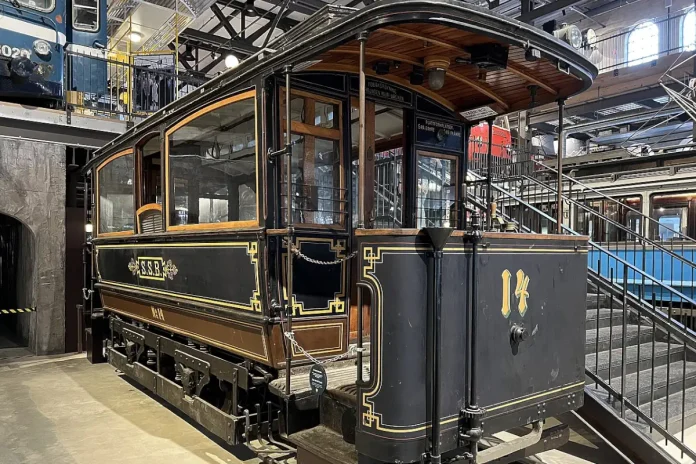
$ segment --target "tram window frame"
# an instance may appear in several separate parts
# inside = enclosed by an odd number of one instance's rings
[[[135,145],[135,178],[134,182],[136,189],[135,200],[136,204],[135,217],[137,234],[143,233],[140,229],[140,215],[144,212],[150,210],[158,210],[161,216],[163,215],[164,197],[164,154],[162,144],[161,134],[160,131],[144,135]],[[144,166],[144,148],[153,141],[157,141],[160,160],[159,169],[159,186],[155,181],[155,202],[150,202],[144,203],[144,198],[147,188],[144,177],[143,164]],[[157,187],[159,187],[159,203],[157,200]]]
[[[18,0],[18,3],[22,6],[31,9],[47,13],[51,12],[55,10],[56,3],[55,0],[50,0],[49,5],[49,6],[45,8],[41,8],[35,5],[30,4],[27,0]]]
[[[316,104],[328,104],[337,106],[334,116],[334,122],[338,117],[338,124],[333,127],[328,127],[316,123],[316,115],[314,123],[291,119],[291,135],[312,137],[316,139],[332,141],[336,147],[336,159],[338,159],[339,179],[339,198],[328,201],[339,202],[339,208],[330,213],[339,220],[328,224],[307,221],[301,222],[294,218],[292,226],[300,228],[317,228],[337,230],[344,230],[347,226],[348,207],[347,209],[348,195],[346,180],[346,170],[343,144],[344,140],[343,101],[338,99],[319,94],[291,88],[291,105],[295,97],[312,100],[316,108]],[[279,104],[280,113],[279,136],[281,140],[285,141],[286,134],[285,87],[279,85]],[[285,180],[285,163],[282,163],[280,169],[281,187],[280,198],[280,222],[283,226],[287,226],[287,207],[283,200],[286,187]],[[311,189],[320,188],[315,184],[302,184],[303,189]],[[317,210],[309,210],[313,213],[321,212],[317,206]]]
[[[678,232],[692,238],[696,236],[696,191],[691,191],[679,191],[655,192],[650,195],[649,211],[651,220],[652,219],[659,224],[659,218],[655,217],[655,213],[656,205],[655,206],[656,197],[673,197],[672,201],[668,200],[662,208],[671,208],[686,207],[686,223],[683,231],[679,228]],[[652,222],[650,230],[650,236],[652,240],[663,241],[660,236],[659,230],[659,226]],[[682,202],[676,200],[683,197]]]
[[[72,7],[72,27],[76,30],[84,32],[90,32],[94,33],[99,31],[101,26],[100,21],[100,4],[99,0],[95,0],[96,8],[96,21],[93,27],[84,27],[88,25],[86,24],[77,22],[78,15],[77,14],[77,7],[85,9],[91,9],[91,7],[84,5],[78,5],[74,2],[77,0],[73,0]]]
[[[259,176],[260,172],[259,159],[258,110],[256,88],[251,88],[212,103],[188,115],[165,130],[164,139],[165,146],[164,153],[164,190],[165,194],[164,201],[165,231],[180,231],[178,232],[209,230],[232,230],[258,228],[260,223],[259,190]],[[171,208],[175,206],[175,197],[171,189],[175,184],[175,180],[171,179],[170,158],[170,136],[191,122],[215,110],[234,104],[244,100],[252,100],[254,109],[254,135],[255,139],[254,146],[255,174],[255,220],[244,220],[206,223],[183,224],[171,225]]]
[[[450,227],[457,228],[459,223],[458,212],[458,205],[460,198],[459,166],[461,155],[441,153],[436,151],[432,151],[421,149],[416,150],[416,191],[413,193],[416,201],[416,209],[415,213],[416,224],[421,224],[421,221],[426,222],[429,218],[419,215],[422,213],[425,214],[425,207],[421,213],[421,206],[419,204],[420,197],[418,193],[419,188],[418,184],[420,173],[418,162],[421,158],[429,158],[449,161],[453,163],[454,180],[450,179],[450,187],[454,187],[454,198],[448,208],[450,214],[449,218],[444,215],[439,219],[441,225],[432,227]],[[450,223],[448,226],[442,225],[446,220]],[[425,225],[417,225],[418,228],[431,226]],[[427,197],[423,197],[424,201],[429,199]],[[441,199],[438,201],[446,201],[446,199]],[[445,213],[446,209],[441,210]]]
[[[574,227],[582,233],[589,236],[593,240],[599,243],[613,243],[626,241],[628,233],[622,229],[617,228],[608,222],[605,226],[610,226],[613,228],[610,232],[603,228],[595,230],[594,225],[602,219],[586,221],[581,215],[586,214],[595,217],[579,206],[575,206],[574,221]],[[632,230],[634,234],[638,236],[642,235],[642,231],[635,232],[626,222],[630,212],[632,213],[631,209],[638,211],[638,214],[642,214],[642,210],[644,199],[642,194],[636,194],[632,195],[625,195],[613,197],[617,202],[628,208],[619,220],[612,219],[626,229]],[[603,197],[589,197],[581,200],[587,208],[594,209],[599,215],[609,218],[608,206],[616,204]],[[639,205],[635,206],[627,202],[630,200],[637,200]],[[593,222],[593,231],[586,228]],[[596,208],[592,204],[599,204]],[[580,223],[582,223],[582,230],[580,230]],[[643,229],[644,225],[640,225],[640,229]],[[642,215],[638,219],[642,221]]]
[[[136,163],[133,149],[129,148],[113,155],[108,158],[95,169],[96,214],[95,212],[96,224],[96,237],[109,237],[133,235],[135,231],[135,191],[136,183],[135,179],[136,169]],[[100,184],[100,175],[101,171],[109,166],[113,161],[129,155],[134,157],[132,168],[132,178],[131,191],[133,212],[132,216],[133,220],[133,228],[126,230],[110,232],[101,232],[101,217],[102,187]]]

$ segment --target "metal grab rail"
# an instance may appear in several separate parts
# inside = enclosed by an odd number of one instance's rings
[[[696,452],[688,447],[684,442],[686,371],[687,349],[693,352],[696,348],[696,338],[692,332],[672,318],[671,311],[666,315],[656,307],[654,297],[652,304],[628,291],[627,283],[630,270],[651,280],[655,281],[640,269],[599,244],[589,240],[590,247],[605,255],[623,268],[623,284],[620,284],[621,276],[612,274],[610,280],[601,274],[601,259],[597,264],[597,270],[590,268],[590,280],[597,282],[608,288],[610,303],[609,366],[608,383],[599,376],[599,318],[600,302],[597,298],[597,319],[595,345],[595,372],[586,366],[585,372],[597,388],[601,387],[607,393],[609,402],[618,401],[621,405],[621,417],[625,418],[627,409],[635,415],[635,420],[644,422],[647,426],[692,459],[696,459]],[[682,362],[684,367],[682,373],[681,439],[669,431],[669,415],[670,383],[672,379],[668,369],[671,364],[671,344],[674,340],[682,346],[683,352]],[[654,418],[655,370],[654,362],[655,354],[655,340],[657,329],[661,329],[666,336],[668,345],[667,364],[667,393],[664,397],[667,404],[664,426]],[[652,359],[650,393],[650,413],[641,410],[641,395],[645,394],[640,387],[640,347],[642,343],[641,327],[648,323],[652,340]],[[627,397],[627,374],[626,369],[627,331],[628,317],[632,313],[637,316],[638,333],[637,346],[638,351],[636,375],[636,391]],[[619,309],[623,328],[620,341],[622,353],[620,378],[622,387],[618,390],[612,385],[612,375],[613,365],[611,361],[612,352],[615,348],[614,337],[612,333],[614,316],[614,295],[619,295],[623,307]],[[495,185],[491,186],[500,195],[507,197],[550,223],[557,223],[554,218],[509,192]],[[660,282],[655,283],[692,305],[696,302],[671,287]],[[562,224],[563,232],[573,235],[581,234]],[[519,227],[530,229],[522,223],[518,223]],[[598,296],[601,285],[597,285]],[[649,322],[643,323],[645,317]]]
[[[648,223],[652,223],[657,226],[665,229],[678,236],[683,240],[689,241],[696,244],[696,239],[690,237],[680,232],[660,223],[652,217],[644,215],[642,212],[603,193],[587,185],[572,177],[562,173],[562,178],[568,181],[574,185],[578,185],[584,191],[589,191],[605,200],[609,201],[638,215]],[[557,175],[557,171],[553,168],[535,160],[531,159],[530,161],[540,168],[549,171],[555,175]],[[646,235],[644,230],[642,235]]]

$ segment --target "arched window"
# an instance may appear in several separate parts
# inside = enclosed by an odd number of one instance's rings
[[[657,58],[659,50],[659,32],[658,27],[653,21],[647,21],[636,26],[628,35],[627,56],[628,54],[628,66],[631,66],[651,61]]]
[[[696,49],[696,10],[692,10],[685,15],[683,20],[682,27],[682,45],[685,51],[692,51]]]

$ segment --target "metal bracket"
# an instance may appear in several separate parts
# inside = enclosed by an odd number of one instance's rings
[[[145,343],[144,345],[145,338],[144,336],[128,329],[124,328],[122,331],[123,336],[126,341],[126,350],[127,360],[128,364],[132,364],[137,361],[141,357],[145,350]]]
[[[182,376],[182,384],[187,395],[192,396],[193,389],[195,385],[195,396],[200,396],[201,391],[210,382],[210,364],[206,361],[197,358],[179,350],[175,350],[174,356],[178,368]],[[196,372],[201,373],[200,377],[194,375]]]

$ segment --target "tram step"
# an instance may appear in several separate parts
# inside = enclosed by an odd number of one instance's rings
[[[299,463],[318,463],[320,462],[332,464],[356,464],[358,458],[355,446],[345,442],[339,434],[325,426],[320,425],[313,428],[309,429],[290,435],[289,438],[297,447],[297,454],[296,461]]]
[[[681,430],[686,429],[696,424],[696,387],[692,387],[685,390],[677,391],[652,403],[652,418],[664,428],[666,422],[668,431],[671,433],[677,434],[677,438],[681,438]],[[646,403],[640,405],[640,410],[650,417],[651,403]],[[661,435],[653,430],[652,435],[653,439],[659,440]],[[649,434],[649,427],[641,421],[642,429]],[[634,420],[637,418],[633,413],[627,412],[627,417]],[[682,411],[684,411],[684,423],[682,429]],[[682,408],[682,401],[684,401],[684,405]]]
[[[326,391],[321,397],[320,410],[320,424],[325,426],[342,436],[343,440],[349,443],[355,443],[355,438],[357,395],[357,388],[353,385],[351,386],[345,386],[338,389]]]
[[[656,367],[653,374],[652,369],[647,369],[627,375],[626,377],[624,394],[628,400],[637,405],[643,404],[663,398],[669,393],[675,393],[682,390],[685,385],[687,389],[696,386],[696,362],[687,362],[685,368],[683,360],[669,364]],[[611,379],[610,385],[619,393],[622,387],[622,380],[619,376]],[[596,388],[592,382],[588,381],[591,389],[601,396],[602,387]],[[669,389],[667,388],[668,368],[669,366]]]
[[[653,361],[653,346],[652,341],[638,345],[628,346],[626,349],[626,374],[632,374],[638,370],[649,369],[653,366],[657,367],[665,365],[668,361],[672,362],[681,361],[684,353],[683,346],[672,343],[671,346],[664,342],[655,341]],[[608,350],[587,354],[585,361],[586,368],[592,372],[596,372],[601,379],[608,379],[610,375],[614,377],[621,375],[621,371],[623,351],[621,347]],[[611,373],[609,369],[609,362],[611,358]],[[638,356],[640,350],[640,362],[638,362]],[[598,370],[594,367],[598,365]]]
[[[621,345],[623,334],[623,325],[601,328],[598,330],[588,330],[586,333],[586,345],[585,350],[586,354],[593,353],[597,350],[601,352]],[[652,327],[641,327],[639,336],[639,325],[628,325],[626,328],[626,346],[631,346],[640,343],[644,343],[652,340]]]
[[[599,328],[609,327],[611,325],[615,326],[623,323],[622,312],[620,309],[614,308],[613,310],[609,308],[600,308],[598,312],[595,308],[586,310],[586,330],[596,330],[599,321]]]

